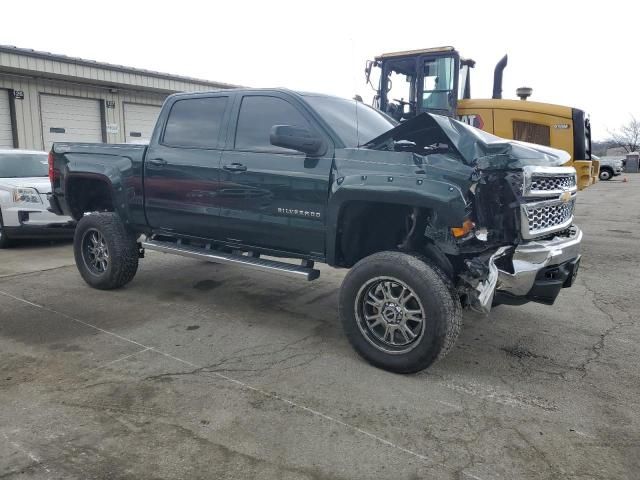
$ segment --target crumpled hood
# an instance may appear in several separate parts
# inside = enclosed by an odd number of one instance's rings
[[[570,155],[564,151],[547,147],[514,140],[507,140],[488,133],[447,117],[424,113],[399,125],[367,143],[363,147],[375,150],[393,150],[393,143],[401,141],[412,142],[424,146],[442,143],[446,144],[453,148],[468,165],[475,166],[481,169],[498,169],[521,168],[528,165],[551,166],[560,166],[570,161]]]
[[[34,188],[41,194],[46,194],[51,193],[51,184],[48,177],[27,177],[25,178],[0,178],[0,185],[1,185],[13,188]]]

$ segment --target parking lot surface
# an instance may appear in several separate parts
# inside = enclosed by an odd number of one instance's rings
[[[564,290],[553,307],[536,304],[497,307],[488,318],[468,313],[457,347],[442,361],[419,375],[396,375],[373,368],[361,360],[348,345],[338,320],[337,293],[344,272],[323,267],[320,280],[302,284],[299,280],[149,252],[133,282],[119,291],[105,292],[87,288],[74,266],[71,243],[33,243],[0,252],[0,478],[71,479],[196,479],[201,478],[320,479],[638,479],[640,459],[640,176],[629,175],[630,182],[604,181],[580,193],[576,221],[584,230],[583,259],[575,288]]]

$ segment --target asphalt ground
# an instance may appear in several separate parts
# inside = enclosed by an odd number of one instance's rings
[[[414,375],[397,375],[370,367],[348,345],[338,321],[337,294],[344,272],[323,267],[320,280],[308,283],[265,273],[149,252],[133,281],[121,290],[108,292],[89,289],[76,272],[70,242],[31,242],[0,252],[0,479],[423,479],[640,479],[640,193],[640,175],[628,175],[629,181],[601,182],[579,194],[576,221],[584,230],[583,256],[576,286],[563,290],[555,305],[498,306],[487,318],[467,312],[461,337],[451,354],[428,370]]]

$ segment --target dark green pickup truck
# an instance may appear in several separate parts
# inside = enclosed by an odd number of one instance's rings
[[[319,276],[314,261],[349,269],[341,288],[339,309],[345,331],[354,348],[372,364],[396,372],[414,372],[427,367],[450,350],[461,328],[463,306],[485,312],[498,303],[517,305],[530,301],[552,304],[561,288],[571,286],[577,273],[582,232],[572,224],[577,180],[574,169],[560,166],[570,159],[565,152],[497,138],[448,118],[425,114],[401,124],[359,102],[334,97],[281,90],[240,89],[170,96],[165,102],[149,145],[112,145],[55,143],[50,154],[51,210],[78,219],[74,245],[77,268],[90,287],[115,289],[132,280],[145,250],[153,250],[223,263],[229,263],[312,280]]]

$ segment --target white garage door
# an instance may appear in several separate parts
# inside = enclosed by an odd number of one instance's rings
[[[12,128],[9,101],[9,94],[8,90],[0,89],[0,148],[14,148],[13,141]]]
[[[128,143],[136,143],[149,142],[157,119],[161,109],[159,106],[154,106],[124,103],[124,110],[126,141]]]
[[[102,122],[99,100],[49,95],[42,94],[41,99],[41,109],[44,145],[45,150],[50,150],[52,142],[90,142],[103,143]]]

